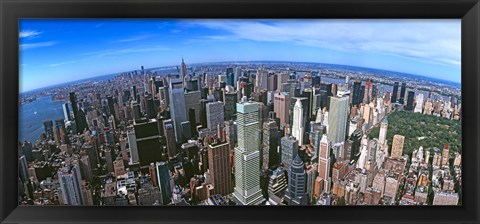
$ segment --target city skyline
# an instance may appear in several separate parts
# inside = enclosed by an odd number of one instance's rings
[[[133,20],[117,19],[71,19],[65,20],[38,19],[21,21],[19,30],[20,68],[20,93],[61,83],[139,69],[142,64],[146,68],[178,65],[178,58],[184,57],[189,64],[224,61],[253,61],[264,60],[309,62],[348,65],[402,72],[451,81],[460,82],[460,20],[209,20],[137,19]]]

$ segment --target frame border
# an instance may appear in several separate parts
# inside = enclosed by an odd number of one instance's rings
[[[284,222],[327,223],[377,223],[381,222],[400,223],[480,223],[478,203],[480,199],[479,157],[480,97],[480,5],[479,0],[379,0],[285,0],[205,0],[201,1],[189,0],[125,0],[0,0],[0,66],[1,70],[0,83],[0,223],[103,223],[107,222],[118,223],[184,223],[189,222],[204,223],[219,222],[280,223]],[[462,19],[462,65],[462,99],[463,103],[462,118],[462,148],[467,149],[462,151],[463,192],[463,206],[439,206],[419,207],[387,206],[383,207],[363,206],[293,207],[287,206],[267,207],[222,207],[204,206],[176,207],[146,207],[142,206],[124,207],[105,206],[99,207],[71,207],[57,206],[51,207],[17,206],[17,173],[12,170],[18,170],[16,158],[18,139],[18,96],[18,18],[168,18],[358,18],[414,18],[418,19],[439,18],[455,18]]]

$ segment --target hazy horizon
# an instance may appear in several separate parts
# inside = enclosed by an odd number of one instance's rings
[[[326,19],[304,20],[259,20],[165,19],[21,19],[20,24],[20,93],[64,83],[128,71],[139,70],[140,66],[151,68],[179,66],[182,56],[188,65],[207,63],[243,61],[270,61],[331,64],[377,69],[415,75],[461,83],[460,56],[460,20],[445,19],[419,20],[339,20]]]

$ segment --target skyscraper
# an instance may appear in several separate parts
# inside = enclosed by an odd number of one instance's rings
[[[277,124],[275,120],[270,118],[269,120],[263,123],[263,141],[261,158],[262,164],[262,169],[265,170],[272,166],[276,165],[279,163],[278,158],[277,147],[278,149],[278,128]]]
[[[401,158],[403,154],[403,150],[404,142],[405,137],[401,135],[394,135],[392,145],[391,153],[391,157],[397,159]]]
[[[83,205],[84,201],[82,192],[81,187],[81,178],[80,169],[76,160],[73,165],[66,166],[59,169],[57,173],[61,192],[61,196],[65,205]]]
[[[399,82],[395,82],[393,88],[391,100],[392,105],[393,104],[397,102],[397,98],[398,92]]]
[[[214,194],[219,194],[225,196],[233,192],[233,189],[231,177],[232,170],[230,162],[230,157],[229,144],[226,142],[219,142],[221,143],[208,144],[208,154],[209,170],[211,181],[214,187]]]
[[[362,83],[361,80],[355,80],[353,86],[352,104],[352,105],[357,106],[361,103],[363,95],[362,96],[361,83]]]
[[[383,145],[385,143],[387,134],[388,124],[388,120],[386,116],[382,121],[380,125],[379,136],[379,141],[380,145]]]
[[[399,99],[399,103],[402,104],[404,104],[404,99],[406,91],[406,83],[402,83],[401,88]]]
[[[283,127],[290,122],[289,112],[290,106],[290,97],[287,92],[276,92],[274,96],[274,111],[277,115],[277,116],[280,120],[280,126]]]
[[[181,79],[184,80],[184,79],[187,74],[187,70],[186,65],[182,56],[181,69]]]
[[[139,158],[138,158],[141,166],[147,166],[153,162],[161,161],[162,155],[162,145],[160,142],[160,135],[156,119],[152,119],[152,120],[140,123],[135,124],[134,127],[135,133],[134,131],[136,145],[137,150]],[[130,135],[129,137],[129,145],[130,143]],[[130,145],[131,149],[132,151],[132,145]]]
[[[300,147],[303,143],[304,127],[303,111],[303,107],[300,99],[297,99],[297,100],[294,106],[293,114],[293,118],[292,135],[294,137],[298,140],[298,144]]]
[[[326,185],[322,188],[327,192],[329,192],[330,186],[330,166],[331,162],[330,151],[330,146],[329,141],[327,135],[323,134],[320,144],[319,155],[318,176],[324,181],[322,182]]]
[[[281,164],[282,162],[284,168],[288,170],[291,163],[293,159],[298,153],[299,146],[298,141],[295,137],[287,135],[281,138]]]
[[[289,205],[306,205],[308,201],[306,194],[307,175],[306,174],[304,164],[300,157],[296,155],[289,169],[288,176],[288,185],[285,196],[285,199]]]
[[[81,129],[79,129],[78,124],[79,124],[78,117],[78,113],[77,96],[76,98],[75,92],[70,92],[69,95],[70,99],[70,103],[72,106],[72,110],[74,115],[74,119],[77,126],[77,130],[73,130],[77,133],[79,133]]]
[[[175,132],[175,128],[171,119],[169,119],[163,121],[163,125],[164,133],[166,141],[167,153],[169,158],[171,158],[175,156],[176,152]]]
[[[220,131],[223,127],[224,119],[224,105],[222,102],[218,101],[217,102],[213,102],[207,103],[206,107],[207,119],[207,128],[210,129],[212,135],[217,135],[218,126],[220,125]],[[222,136],[218,136],[216,137],[220,137]]]
[[[259,167],[260,161],[260,151],[259,153],[260,137],[259,110],[257,103],[247,102],[247,98],[243,97],[241,102],[237,104],[237,113],[238,145],[235,149],[235,189],[233,194],[237,201],[242,205],[257,205],[263,202],[263,198],[260,186],[260,171]]]
[[[420,94],[419,94],[415,97],[416,105],[414,109],[414,112],[417,113],[421,113],[423,112],[424,96],[421,92]]]
[[[169,204],[171,201],[172,193],[171,186],[170,173],[169,168],[167,163],[163,162],[157,162],[156,164],[157,182],[159,186],[162,196],[163,201],[162,204],[165,205]]]
[[[349,98],[346,96],[342,97],[334,96],[330,98],[330,107],[329,111],[328,122],[329,126],[328,131],[329,140],[333,143],[338,143],[344,141],[346,136],[346,131],[348,112],[348,107],[349,109],[348,100]]]
[[[413,91],[409,91],[408,94],[407,100],[406,111],[413,111],[414,107],[413,108],[414,100],[415,92]]]
[[[183,79],[170,79],[169,85],[170,107],[171,118],[173,119],[175,128],[175,134],[177,142],[183,142],[182,136],[181,129],[182,131],[181,122],[187,121],[187,117],[185,103],[185,99],[183,83]]]
[[[224,105],[224,114],[225,120],[232,120],[234,117],[235,112],[236,114],[237,93],[236,91],[229,92],[225,90],[224,93],[223,99]]]
[[[68,105],[68,103],[66,103],[62,104],[62,105],[64,116],[65,121],[66,121],[70,120],[70,113]]]

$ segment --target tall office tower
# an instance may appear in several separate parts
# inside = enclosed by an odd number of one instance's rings
[[[160,161],[162,160],[162,145],[160,142],[160,135],[156,119],[152,119],[149,121],[135,124],[134,127],[135,132],[134,133],[136,141],[137,150],[139,158],[140,166],[144,167],[149,165],[150,163]]]
[[[219,194],[225,196],[233,192],[232,179],[231,181],[232,168],[230,162],[230,155],[229,144],[226,142],[217,142],[219,143],[208,144],[208,158],[209,168],[210,180],[213,185],[214,189],[214,194]]]
[[[25,155],[23,155],[19,157],[18,162],[18,173],[20,178],[22,182],[22,183],[26,183],[29,178],[28,171],[28,164]]]
[[[77,133],[79,133],[81,132],[78,126],[79,123],[78,118],[78,111],[77,98],[75,92],[70,92],[69,95],[70,99],[70,103],[72,106],[72,110],[74,115],[74,119],[77,126],[77,130],[73,130]]]
[[[379,136],[379,141],[380,145],[383,145],[386,141],[387,132],[388,126],[388,120],[386,116],[382,121],[380,125]]]
[[[361,85],[362,81],[360,80],[355,80],[353,86],[352,103],[352,105],[357,106],[362,102],[362,97],[363,97],[361,89]]]
[[[169,120],[164,120],[163,123],[164,135],[165,135],[167,151],[168,155],[169,158],[173,158],[176,154],[176,149],[175,132],[175,128],[172,119],[167,119]]]
[[[135,133],[133,130],[129,130],[128,132],[127,130],[127,137],[129,145],[130,151],[130,162],[131,164],[135,164],[140,162],[139,158],[138,147],[136,143],[136,140]]]
[[[182,122],[181,125],[182,129],[181,134],[182,132],[182,138],[186,140],[187,140],[191,139],[192,135],[191,130],[191,126],[189,121],[184,121],[186,122]]]
[[[230,67],[226,69],[225,74],[227,77],[227,85],[231,86],[235,86],[234,83],[235,82],[234,77],[234,72],[233,68],[230,68]]]
[[[185,77],[187,74],[187,68],[183,58],[182,56],[181,68],[181,72],[180,76],[181,75],[180,77],[182,81],[183,81]]]
[[[285,199],[288,205],[307,205],[308,201],[308,198],[306,194],[307,182],[307,176],[305,170],[304,164],[299,155],[296,155],[289,169],[288,176],[288,185],[285,196]]]
[[[141,94],[142,96],[145,92],[148,93],[149,93],[149,89],[150,89],[148,86],[148,80],[146,72],[144,69],[144,66],[141,66],[141,70],[143,77],[143,84],[144,92],[142,93]]]
[[[414,112],[417,113],[421,113],[423,112],[424,96],[421,92],[420,94],[418,94],[415,98],[416,105],[414,109]]]
[[[68,103],[66,103],[62,104],[62,105],[64,116],[64,120],[69,121],[70,119],[70,113],[68,105]]]
[[[403,150],[404,142],[405,137],[401,135],[394,135],[392,145],[391,154],[390,154],[392,158],[399,159],[401,158],[403,154]]]
[[[213,102],[207,103],[206,107],[207,117],[207,128],[210,129],[212,135],[217,135],[218,127],[220,124],[220,130],[223,129],[224,117],[224,105],[222,102],[218,101],[217,102]],[[220,138],[222,136],[216,136]]]
[[[146,105],[147,111],[146,109],[147,114],[147,118],[152,119],[152,118],[156,118],[157,110],[156,112],[156,107],[155,107],[153,98],[151,96],[147,96],[149,97],[146,97]],[[117,118],[116,116],[115,118]]]
[[[163,202],[162,200],[162,205],[166,205],[170,203],[171,201],[172,193],[170,173],[168,165],[166,162],[156,162],[157,183],[158,183],[162,196]]]
[[[404,103],[404,99],[406,91],[406,83],[402,83],[401,88],[399,99],[399,103],[403,105]]]
[[[53,128],[53,121],[51,120],[46,120],[48,121],[44,121],[44,133],[48,136],[46,137],[52,138],[54,137]]]
[[[191,129],[191,134],[192,136],[196,136],[197,134],[197,130],[196,128],[197,124],[197,120],[195,114],[196,114],[196,110],[193,108],[189,108],[188,112],[189,116],[189,121]]]
[[[202,99],[201,101],[200,99],[200,121],[202,128],[207,128],[207,120],[206,105],[210,102],[206,99]]]
[[[303,107],[300,99],[297,99],[297,100],[294,106],[293,113],[293,115],[292,136],[296,138],[298,141],[299,146],[301,147],[303,143],[304,127],[303,111]]]
[[[262,69],[263,68],[260,68],[257,70],[256,77],[255,92],[259,92],[262,90],[266,90],[268,87],[268,73],[267,71]]]
[[[274,98],[274,111],[277,115],[277,116],[280,120],[280,126],[281,128],[288,124],[289,124],[290,120],[289,114],[290,106],[290,97],[288,93],[284,92],[276,92]]]
[[[109,115],[113,115],[116,118],[117,117],[114,110],[114,100],[112,95],[108,95],[107,97],[108,109]]]
[[[398,92],[399,82],[395,82],[393,88],[392,94],[391,101],[392,104],[396,103],[398,99],[397,100],[398,96]]]
[[[236,67],[235,69],[234,76],[234,85],[232,86],[237,87],[237,82],[239,77],[241,76],[242,70],[240,67]]]
[[[81,180],[80,167],[79,169],[78,164],[75,160],[72,165],[70,165],[60,168],[57,173],[59,182],[59,190],[61,190],[61,196],[65,205],[84,205],[84,199],[81,188]]]
[[[323,181],[325,185],[323,189],[328,193],[330,189],[330,167],[331,162],[330,151],[330,146],[329,141],[327,135],[323,134],[320,144],[319,155],[319,161],[318,170],[319,176]]]
[[[182,131],[181,124],[182,122],[187,121],[186,109],[185,104],[185,99],[183,83],[183,79],[170,79],[169,85],[170,107],[170,111],[171,117],[174,121],[176,141],[179,143],[183,141],[182,136],[181,129]]]
[[[366,80],[364,95],[362,99],[362,100],[364,104],[368,104],[369,103],[371,98],[372,85],[373,80],[369,79]]]
[[[413,91],[408,91],[407,103],[406,107],[406,111],[413,111],[414,105],[414,100],[415,92]]]
[[[342,142],[345,140],[346,134],[347,118],[349,114],[348,110],[349,106],[348,100],[350,99],[346,96],[340,97],[334,96],[330,98],[330,106],[328,120],[329,127],[328,130],[329,139],[333,144],[336,143]]]
[[[224,105],[224,109],[225,115],[224,113],[225,120],[233,120],[234,116],[234,115],[236,112],[237,94],[237,92],[235,91],[227,92],[229,91],[224,91],[224,95],[223,99]]]
[[[263,198],[260,186],[260,171],[259,167],[260,161],[259,149],[260,141],[260,129],[258,105],[252,102],[247,102],[247,98],[243,97],[241,102],[237,104],[237,115],[238,145],[235,149],[235,183],[234,196],[239,203],[243,205],[257,205],[263,202]]]
[[[279,133],[277,124],[274,119],[270,118],[270,119],[263,123],[263,140],[262,151],[261,155],[262,167],[261,165],[262,170],[266,170],[271,167],[279,164],[277,148],[278,148],[278,135]]]
[[[184,94],[185,96],[185,110],[188,111],[189,111],[190,108],[194,108],[195,110],[195,112],[194,117],[196,121],[200,121],[200,116],[201,106],[200,102],[201,98],[201,92],[199,91],[191,91]],[[190,119],[190,116],[188,116],[188,119]]]
[[[131,97],[130,95],[131,100],[136,101],[137,101],[137,89],[135,85],[134,84],[131,88]]]
[[[281,164],[282,162],[284,168],[288,170],[294,157],[298,154],[299,148],[298,140],[296,138],[292,136],[287,135],[281,138]]]

